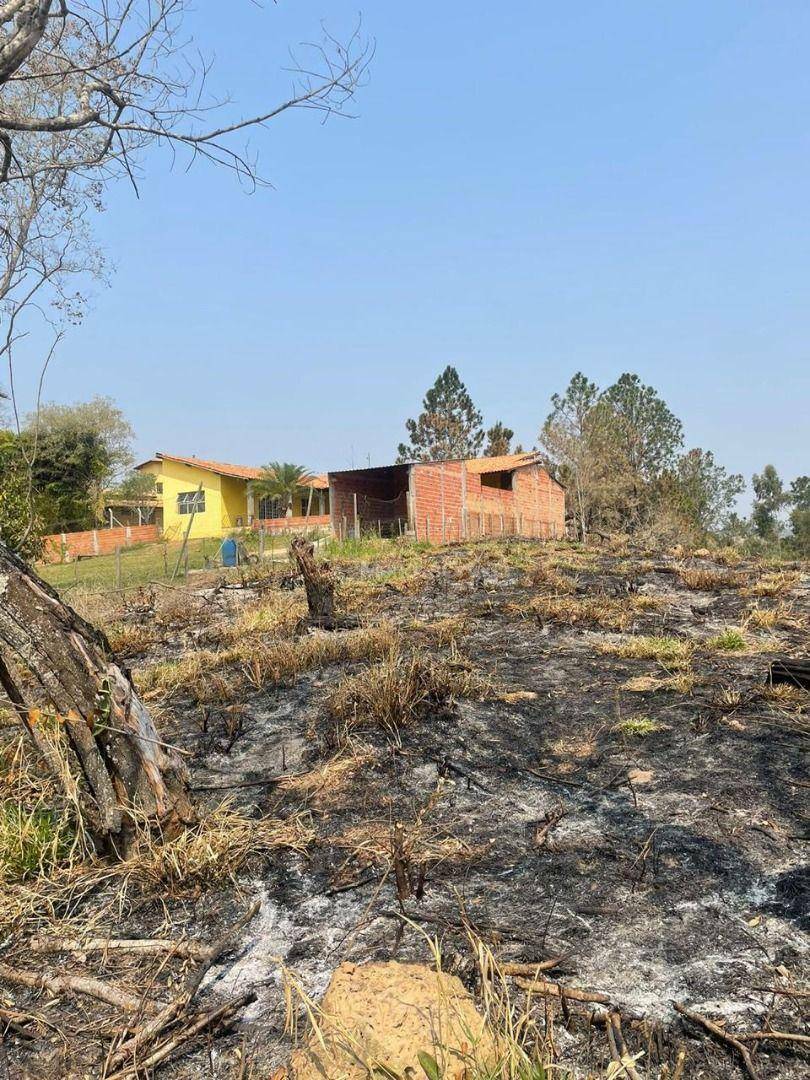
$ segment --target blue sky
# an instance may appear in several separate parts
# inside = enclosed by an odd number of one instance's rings
[[[149,157],[139,199],[123,184],[112,193],[96,230],[115,271],[109,288],[98,290],[85,323],[69,334],[49,374],[45,397],[65,401],[110,394],[132,419],[144,458],[158,449],[253,464],[281,457],[317,469],[390,461],[429,384],[448,362],[456,366],[489,424],[500,418],[530,447],[548,410],[549,397],[580,368],[603,386],[628,369],[654,385],[685,423],[687,443],[712,449],[720,461],[747,477],[769,460],[788,478],[810,469],[807,415],[810,402],[810,218],[810,6],[805,2],[514,2],[510,4],[369,0],[363,7],[364,30],[376,39],[376,58],[352,120],[321,122],[315,113],[288,114],[250,139],[275,187],[246,195],[229,174],[198,164],[188,173],[159,151]],[[235,110],[249,114],[286,95],[287,46],[317,36],[321,17],[337,36],[346,36],[358,14],[356,2],[299,0],[261,6],[234,0],[226,23],[201,1],[190,25],[202,49],[217,56],[210,87],[229,93]]]

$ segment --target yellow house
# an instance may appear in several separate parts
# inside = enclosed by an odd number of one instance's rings
[[[156,520],[167,538],[174,539],[183,535],[191,520],[191,536],[218,536],[238,528],[252,526],[262,521],[279,526],[286,517],[286,507],[281,506],[279,500],[255,498],[250,489],[250,482],[262,476],[262,469],[158,452],[155,457],[136,466],[139,472],[154,474],[159,505]],[[329,514],[328,482],[325,476],[315,476],[311,485],[296,494],[293,506],[294,518],[306,518],[309,510],[310,521]]]

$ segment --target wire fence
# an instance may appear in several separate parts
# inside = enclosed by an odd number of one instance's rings
[[[190,538],[186,544],[180,539],[118,546],[111,553],[76,557],[66,561],[40,564],[37,571],[60,591],[82,588],[94,590],[121,590],[144,585],[154,581],[167,582],[188,580],[189,575],[200,571],[223,569],[222,546],[225,538]],[[266,561],[287,559],[290,541],[294,535],[303,535],[299,532],[281,533],[247,529],[233,534],[236,544],[234,564],[237,570],[247,565],[259,565]],[[314,529],[304,534],[314,541],[323,537],[323,529]]]

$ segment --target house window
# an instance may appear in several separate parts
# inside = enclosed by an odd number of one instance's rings
[[[199,513],[205,512],[205,495],[204,491],[194,491],[190,492],[179,492],[177,498],[177,507],[179,515],[185,515],[190,514],[195,511]]]
[[[163,493],[163,483],[161,482],[156,482],[155,485],[155,491],[158,495]]]
[[[504,490],[513,490],[513,471],[508,470],[499,472],[487,473],[481,475],[481,482],[482,486]]]
[[[286,513],[286,507],[282,506],[282,501],[276,497],[264,497],[259,500],[259,520],[275,519],[284,517]]]

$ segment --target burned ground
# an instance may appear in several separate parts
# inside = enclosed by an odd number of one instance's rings
[[[489,942],[503,963],[563,957],[551,976],[562,985],[601,992],[622,1012],[629,1048],[643,1077],[672,1076],[683,1049],[682,1077],[744,1076],[740,1055],[675,1013],[674,1002],[726,1025],[728,1032],[804,1031],[808,918],[806,737],[807,694],[764,684],[768,665],[777,656],[807,656],[810,589],[801,571],[710,559],[583,549],[574,545],[503,541],[426,552],[405,544],[379,545],[369,558],[337,559],[341,604],[360,617],[360,628],[332,633],[306,630],[302,589],[286,569],[224,586],[202,580],[189,591],[143,591],[104,613],[111,637],[161,720],[162,736],[186,752],[196,793],[209,812],[225,799],[240,821],[275,824],[279,844],[190,878],[165,876],[122,894],[101,877],[96,889],[17,916],[5,961],[29,965],[32,931],[129,937],[214,939],[255,898],[263,907],[244,932],[239,951],[212,968],[203,990],[212,1009],[226,994],[256,993],[228,1032],[163,1066],[166,1076],[273,1076],[289,1055],[281,972],[285,966],[316,999],[342,960],[427,959],[426,934],[441,938],[444,966],[477,990],[469,934]],[[48,1013],[48,1026],[5,1040],[9,1065],[39,1076],[98,1071],[115,1022],[97,1005],[66,998]],[[603,1076],[611,1060],[604,1032],[589,1024],[583,1006],[556,1002],[552,1049],[563,1077]],[[109,976],[160,999],[168,980],[180,978],[179,960],[79,956],[72,952],[36,958],[43,969]],[[807,1058],[797,1043],[748,1042],[761,1078],[806,1076]],[[36,993],[8,987],[6,1007],[44,1009]]]

